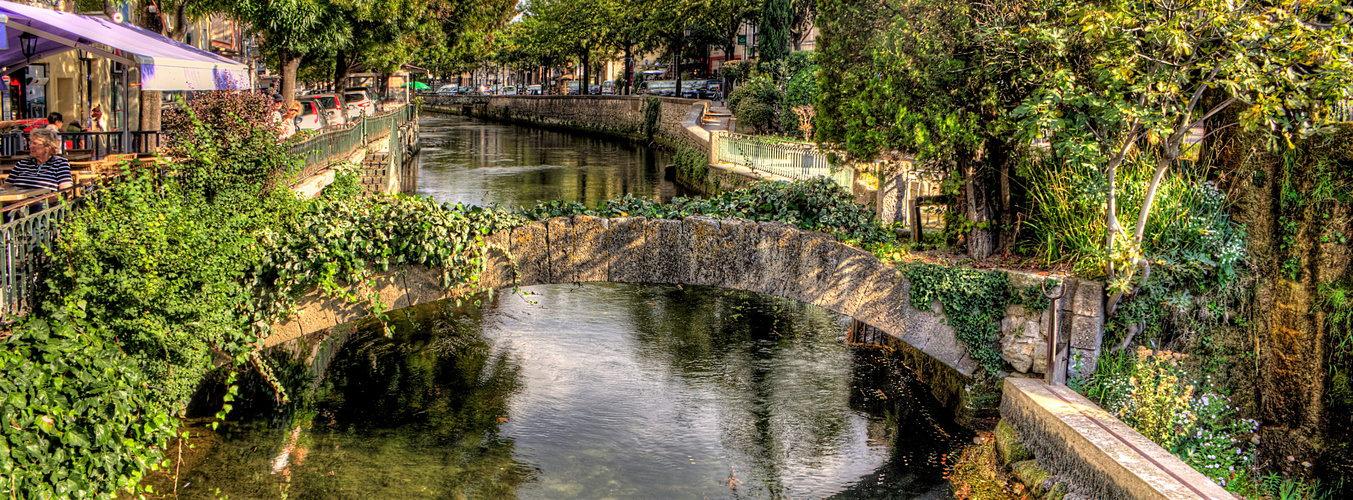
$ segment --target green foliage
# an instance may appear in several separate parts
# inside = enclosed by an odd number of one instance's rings
[[[375,301],[374,297],[360,297],[349,292],[355,285],[366,284],[377,273],[390,270],[392,266],[419,265],[442,270],[442,284],[463,297],[480,291],[477,280],[484,267],[484,256],[489,248],[483,238],[496,231],[513,227],[521,223],[521,219],[494,209],[461,205],[438,205],[429,198],[396,196],[366,198],[314,206],[291,231],[276,235],[252,275],[262,303],[254,319],[258,322],[272,320],[293,309],[295,297],[316,286],[327,293],[357,301]],[[372,309],[384,310],[380,303]]]
[[[182,175],[183,188],[202,194],[209,202],[219,197],[257,198],[267,193],[288,175],[298,171],[302,164],[288,149],[300,141],[299,137],[279,141],[269,111],[270,100],[264,94],[241,91],[211,91],[198,93],[191,102],[178,109],[165,112],[163,121],[167,139],[165,155],[179,159],[170,168]]]
[[[757,133],[773,133],[779,129],[779,115],[783,112],[780,108],[783,97],[783,93],[777,88],[772,80],[764,76],[758,76],[750,79],[741,87],[729,94],[728,105],[732,110],[739,125],[749,127]]]
[[[127,351],[129,361],[158,387],[155,397],[165,411],[178,413],[211,365],[214,348],[233,354],[255,340],[250,331],[247,310],[252,297],[245,277],[264,252],[254,234],[277,221],[276,217],[289,210],[281,204],[210,204],[171,180],[160,180],[147,173],[105,189],[97,205],[81,211],[64,226],[58,245],[52,252],[54,271],[49,284],[62,303],[48,305],[48,310],[82,308]]]
[[[1140,335],[1139,341],[1166,340],[1170,332],[1201,331],[1224,322],[1224,308],[1243,292],[1238,285],[1247,275],[1244,247],[1244,229],[1230,219],[1231,202],[1202,172],[1188,167],[1164,176],[1157,188],[1154,214],[1145,227],[1142,252],[1152,263],[1152,273],[1135,294],[1124,301],[1107,326],[1110,340],[1125,339],[1129,328]],[[1104,248],[1107,183],[1097,169],[1063,164],[1044,158],[1032,160],[1021,170],[1032,202],[1023,249],[1047,264],[1070,261],[1077,276],[1102,279],[1109,257]],[[1134,211],[1143,204],[1154,173],[1152,165],[1133,157],[1118,170],[1118,208],[1126,212]],[[1109,287],[1125,289],[1131,284],[1121,275]]]
[[[686,146],[681,146],[672,159],[672,164],[679,174],[685,178],[699,182],[704,182],[708,172],[709,164],[709,159],[703,151]]]
[[[1130,389],[1122,407],[1112,409],[1118,417],[1145,436],[1168,450],[1173,450],[1197,418],[1190,409],[1194,388],[1188,381],[1186,372],[1178,366],[1181,355],[1164,351],[1157,353],[1142,346],[1138,351],[1138,362],[1129,380]]]
[[[1194,425],[1181,439],[1175,451],[1185,462],[1228,490],[1240,493],[1249,493],[1243,490],[1251,487],[1256,450],[1244,448],[1243,438],[1254,435],[1258,425],[1257,421],[1239,417],[1229,398],[1224,395],[1212,393],[1205,393],[1192,401],[1190,410],[1195,417]]]
[[[785,58],[790,52],[790,32],[793,22],[793,0],[763,0],[762,6],[758,21],[760,28],[758,44],[763,61],[775,61]]]
[[[644,99],[642,111],[644,118],[641,131],[645,139],[649,141],[653,141],[656,134],[659,120],[661,116],[661,108],[662,104],[661,100],[656,97],[649,97]]]
[[[627,196],[623,199],[602,201],[594,209],[577,202],[559,202],[540,203],[522,212],[526,218],[536,220],[585,214],[603,217],[636,216],[665,219],[677,219],[698,215],[759,221],[776,221],[806,229],[832,233],[843,239],[868,244],[891,242],[895,237],[887,227],[881,224],[869,208],[854,203],[852,194],[829,179],[819,178],[792,183],[761,181],[746,189],[725,192],[714,198],[675,198],[667,205],[650,199]]]
[[[12,335],[0,341],[0,422],[0,492],[11,498],[110,498],[119,490],[131,491],[149,471],[159,467],[162,451],[174,428],[171,418],[157,406],[146,379],[96,322],[87,321],[77,308],[68,315],[63,310],[44,318],[30,316],[14,327]]]
[[[324,200],[332,202],[341,202],[353,200],[364,192],[361,184],[362,176],[361,166],[350,164],[345,167],[339,167],[335,169],[335,176],[333,182],[323,188],[320,197]]]
[[[960,267],[952,267],[926,263],[915,263],[901,267],[911,284],[910,299],[912,307],[929,312],[932,302],[939,301],[950,326],[954,329],[956,336],[988,375],[993,376],[1005,367],[997,344],[1000,337],[1000,321],[1004,317],[1006,306],[1014,297],[1008,274]]]
[[[1256,447],[1251,443],[1259,424],[1254,420],[1241,418],[1228,396],[1210,391],[1195,392],[1192,377],[1180,364],[1187,355],[1138,347],[1135,351],[1108,352],[1100,358],[1096,372],[1089,380],[1071,380],[1070,385],[1179,458],[1229,491],[1247,498],[1258,498],[1265,494],[1263,486],[1257,484]],[[1211,378],[1206,378],[1203,385],[1211,385]]]
[[[1258,486],[1260,493],[1274,500],[1323,500],[1334,497],[1328,492],[1322,491],[1319,480],[1308,482],[1298,477],[1270,473],[1263,477]]]

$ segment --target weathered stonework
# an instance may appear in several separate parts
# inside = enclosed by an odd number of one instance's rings
[[[978,367],[947,322],[937,303],[922,311],[910,306],[910,284],[900,270],[859,249],[840,243],[826,233],[802,230],[783,224],[695,217],[678,220],[625,217],[610,219],[582,215],[533,223],[486,237],[489,248],[481,284],[496,289],[512,287],[514,272],[521,285],[599,281],[696,284],[766,293],[810,303],[850,316],[882,330],[969,377]],[[1011,306],[1002,322],[1002,353],[1015,372],[1042,371],[1045,335],[1049,312],[1030,312],[1019,306]],[[270,345],[365,316],[367,306],[315,295],[301,299],[296,316],[278,326],[266,343]],[[409,266],[386,274],[376,281],[376,291],[387,308],[400,308],[448,297],[440,270]],[[1062,302],[1064,330],[1074,339],[1072,349],[1094,350],[1086,339],[1098,339],[1098,332],[1080,331],[1103,324],[1098,316],[1079,316],[1078,312],[1102,313],[1101,305],[1078,303],[1082,296],[1098,302],[1097,285],[1068,280],[1068,298]],[[1019,290],[1048,278],[1012,272],[1011,280]]]
[[[526,123],[538,126],[555,127],[635,138],[643,138],[644,112],[643,103],[649,96],[575,95],[571,96],[491,96],[486,104],[471,106],[471,114],[482,118]],[[705,100],[659,97],[660,109],[654,138],[673,147],[683,145],[706,151],[709,147],[708,132],[701,127],[699,119],[710,104]],[[461,113],[462,106],[444,108],[426,106],[431,111]]]

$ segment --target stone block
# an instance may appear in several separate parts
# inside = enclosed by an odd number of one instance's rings
[[[485,269],[480,278],[480,285],[485,288],[496,289],[511,287],[516,279],[513,268],[513,263],[509,256],[511,245],[511,231],[504,230],[485,236]]]
[[[577,273],[576,281],[585,282],[594,282],[609,281],[609,270],[611,262],[611,256],[609,250],[609,219],[585,215],[578,215],[573,218],[572,223],[574,230],[574,251],[571,255],[572,266]]]
[[[510,238],[511,252],[516,260],[521,286],[551,283],[550,262],[548,239],[548,230],[545,222],[535,222],[512,229]]]
[[[1049,478],[1049,474],[1046,470],[1039,466],[1035,460],[1030,459],[1011,464],[1011,469],[1012,475],[1024,485],[1034,498],[1042,497],[1046,494],[1047,489],[1044,485],[1045,481]]]
[[[833,236],[815,231],[800,231],[800,246],[801,250],[799,268],[799,290],[797,300],[823,306],[822,299],[831,285],[837,263],[835,259],[840,255],[832,251],[837,243]]]
[[[1102,283],[1089,281],[1081,281],[1076,288],[1072,307],[1072,311],[1079,316],[1103,318],[1104,285]]]
[[[820,261],[827,273],[822,276],[821,291],[817,299],[816,304],[838,313],[852,316],[855,312],[851,307],[852,297],[858,290],[860,272],[869,268],[869,261],[878,261],[873,255],[841,243],[834,242],[822,248],[825,252]]]
[[[414,305],[441,300],[448,296],[448,289],[442,284],[444,270],[440,268],[432,268],[419,265],[399,267],[396,271],[402,279],[404,292],[407,297],[407,303]],[[350,319],[338,318],[340,323],[352,320]]]
[[[698,216],[685,218],[681,222],[681,231],[679,239],[679,248],[687,254],[690,265],[686,268],[684,278],[676,281],[689,284],[712,286],[723,286],[726,270],[720,259],[724,250],[724,244],[720,220],[708,217]]]
[[[733,220],[725,220],[720,224],[723,247],[719,249],[718,256],[724,268],[724,286],[733,289],[753,291],[761,291],[762,269],[757,261],[760,238],[759,224],[751,221]]]
[[[633,283],[646,281],[649,266],[652,259],[645,249],[646,229],[650,227],[647,219],[640,217],[621,217],[609,219],[610,236],[608,241],[610,258],[609,277],[611,281]]]
[[[1020,441],[1013,428],[1005,421],[1001,420],[997,425],[994,432],[995,444],[1002,460],[1002,464],[1008,465],[1014,462],[1019,462],[1032,459],[1033,455]]]
[[[760,268],[761,284],[759,292],[801,301],[799,267],[801,259],[801,243],[800,232],[797,228],[781,223],[763,222],[758,224],[759,238],[755,260],[756,266]]]
[[[652,259],[649,269],[650,273],[646,282],[655,283],[687,283],[689,251],[682,245],[681,237],[683,225],[681,220],[657,219],[648,219],[646,223],[645,240],[646,251]]]
[[[552,283],[570,283],[578,281],[577,267],[573,264],[572,256],[576,249],[576,232],[571,219],[562,216],[546,220],[550,278]]]
[[[966,376],[971,376],[975,370],[975,364],[968,355],[966,348],[956,337],[951,326],[947,332],[934,331],[930,336],[929,340],[921,350],[935,359],[958,370]],[[964,358],[968,358],[965,362]]]
[[[1046,350],[1046,340],[1039,330],[1037,322],[1008,317],[1002,320],[1003,327],[1007,324],[1011,325],[1009,331],[1003,331],[1003,336],[1000,344],[1002,357],[1016,372],[1027,373],[1031,368],[1035,360],[1036,354],[1039,350]]]
[[[1078,315],[1070,318],[1071,323],[1070,346],[1077,348],[1091,350],[1097,350],[1100,346],[1102,338],[1102,321],[1100,317],[1090,317]],[[1063,318],[1064,321],[1068,318]]]
[[[857,259],[851,256],[844,262],[840,273],[846,275],[852,286],[846,307],[847,314],[857,318],[875,318],[889,307],[893,289],[897,286],[897,279],[900,275],[893,266],[879,260],[871,255],[866,254],[868,259]]]

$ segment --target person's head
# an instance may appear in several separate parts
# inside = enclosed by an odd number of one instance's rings
[[[30,131],[29,144],[30,155],[36,158],[46,159],[56,155],[59,149],[60,139],[58,133],[50,129],[41,128]]]
[[[64,123],[64,119],[62,114],[58,112],[52,112],[48,114],[47,120],[49,124],[57,124],[59,125]]]
[[[285,100],[281,94],[273,93],[275,94],[271,94],[271,105],[273,109],[279,109]]]
[[[287,108],[287,115],[294,116],[298,116],[301,112],[302,108],[302,104],[298,101],[292,101]]]

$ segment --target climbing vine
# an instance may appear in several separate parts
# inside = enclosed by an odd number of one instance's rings
[[[950,326],[954,329],[956,336],[965,346],[970,354],[989,375],[994,375],[1003,369],[1003,363],[997,343],[1000,333],[999,326],[1007,305],[1015,298],[1008,274],[1004,272],[994,272],[924,263],[913,263],[901,267],[911,284],[910,297],[912,307],[922,310],[930,310],[932,302],[939,302]]]
[[[644,117],[641,132],[644,138],[650,142],[654,140],[657,130],[658,123],[661,113],[661,100],[655,97],[644,98],[642,110]]]

